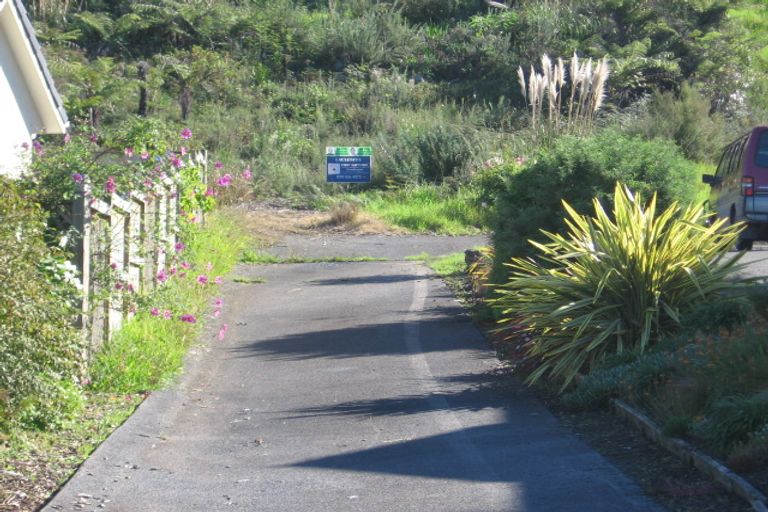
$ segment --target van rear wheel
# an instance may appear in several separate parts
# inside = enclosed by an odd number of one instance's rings
[[[739,238],[737,241],[736,246],[736,250],[739,251],[748,251],[752,250],[753,246],[753,240],[749,239]]]

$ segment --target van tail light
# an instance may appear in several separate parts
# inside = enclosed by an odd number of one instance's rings
[[[741,181],[742,189],[742,195],[749,197],[754,196],[754,178],[751,176],[744,176]]]

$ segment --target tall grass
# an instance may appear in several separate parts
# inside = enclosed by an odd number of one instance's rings
[[[179,273],[140,302],[145,306],[123,326],[96,356],[91,368],[93,388],[99,391],[129,393],[157,389],[178,373],[182,366],[184,356],[199,334],[206,315],[212,311],[210,304],[211,299],[217,291],[217,284],[200,284],[196,277],[204,273],[212,282],[215,276],[222,276],[229,272],[237,260],[246,244],[246,237],[233,218],[223,213],[217,213],[210,216],[204,228],[193,228],[186,238],[187,246],[183,254],[184,259],[191,267],[184,277]],[[190,315],[196,319],[194,323],[180,320],[182,315]],[[166,310],[171,318],[166,318],[162,315]]]
[[[429,232],[448,235],[476,234],[487,226],[477,193],[472,187],[461,187],[455,191],[447,187],[439,187],[428,185],[414,185],[390,191],[371,191],[362,195],[361,202],[363,209],[389,223],[417,232]]]

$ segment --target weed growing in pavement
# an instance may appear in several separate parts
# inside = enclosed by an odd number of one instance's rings
[[[247,250],[242,253],[239,261],[243,263],[257,265],[280,264],[317,263],[368,262],[381,261],[388,261],[388,258],[380,258],[364,256],[360,257],[347,257],[341,256],[319,257],[310,257],[296,256],[280,257],[264,251],[255,250]]]

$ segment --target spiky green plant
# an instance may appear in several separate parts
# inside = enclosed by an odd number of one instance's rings
[[[494,306],[502,311],[502,322],[514,322],[534,340],[528,345],[528,354],[541,362],[528,378],[531,383],[547,374],[563,382],[563,390],[578,373],[587,371],[608,355],[630,351],[644,352],[658,340],[660,335],[680,325],[680,312],[700,300],[744,285],[747,280],[734,278],[733,273],[744,266],[738,262],[741,254],[727,255],[743,226],[737,224],[728,227],[722,218],[705,225],[706,214],[700,206],[683,208],[675,203],[660,213],[656,213],[656,196],[645,206],[642,200],[618,183],[614,195],[613,212],[607,212],[598,200],[594,201],[594,217],[581,215],[565,202],[567,235],[543,232],[550,241],[545,244],[532,242],[539,254],[538,260],[513,258],[509,264],[512,274],[508,282],[498,287]]]

